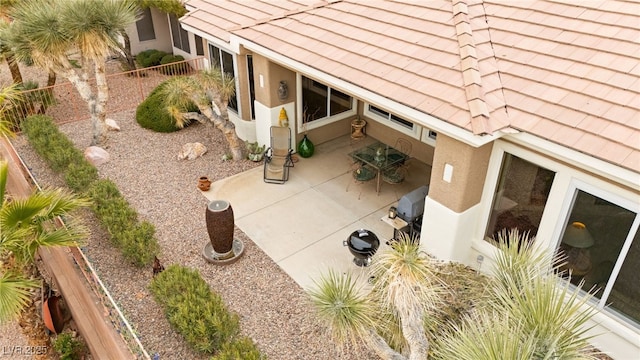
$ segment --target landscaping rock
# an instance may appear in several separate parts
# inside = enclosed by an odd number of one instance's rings
[[[95,166],[101,165],[109,161],[110,157],[108,152],[102,148],[97,146],[91,146],[86,148],[84,154],[86,160]]]
[[[105,121],[106,126],[108,130],[113,131],[120,131],[121,129],[117,122],[113,119],[107,118]]]
[[[194,143],[188,143],[183,146],[177,158],[181,160],[185,159],[189,160],[193,160],[203,155],[207,152],[207,148],[201,143],[198,142]]]

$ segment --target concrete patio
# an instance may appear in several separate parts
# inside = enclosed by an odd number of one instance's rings
[[[387,214],[389,207],[395,205],[403,195],[429,182],[431,167],[414,159],[409,160],[409,174],[401,184],[382,183],[380,194],[376,194],[376,179],[360,184],[354,182],[351,172],[351,161],[347,153],[376,140],[369,137],[355,142],[348,136],[344,136],[316,147],[314,155],[309,158],[301,158],[290,171],[289,181],[282,185],[264,183],[262,166],[213,183],[209,191],[203,193],[209,200],[222,199],[229,201],[234,210],[235,224],[303,288],[310,286],[319,274],[330,268],[341,271],[361,269],[352,262],[353,257],[343,243],[353,231],[360,229],[370,230],[377,235],[381,243],[381,249],[385,247],[385,242],[393,236],[393,228],[380,219]]]

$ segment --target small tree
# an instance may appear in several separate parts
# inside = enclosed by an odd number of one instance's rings
[[[160,94],[164,96],[168,111],[173,115],[178,125],[194,120],[207,124],[212,124],[223,133],[227,141],[233,160],[244,160],[244,143],[237,135],[234,124],[230,121],[227,108],[230,97],[235,93],[235,86],[233,78],[225,74],[218,68],[208,70],[202,71],[193,76],[187,77],[179,77],[171,79],[164,84]],[[184,112],[192,103],[197,105],[199,112]]]
[[[102,144],[106,141],[106,106],[109,96],[106,80],[106,61],[111,51],[119,49],[118,36],[127,25],[136,21],[137,8],[132,1],[114,0],[79,0],[75,1],[55,0],[25,0],[15,4],[10,13],[14,22],[1,33],[18,61],[28,60],[49,71],[53,71],[66,78],[75,86],[82,99],[87,103],[93,126],[92,146]],[[95,90],[90,81],[91,77],[95,78]],[[79,67],[70,57],[78,61]]]
[[[418,240],[403,236],[393,243],[390,250],[381,252],[374,257],[371,266],[371,276],[372,290],[368,292],[356,287],[356,283],[349,274],[341,276],[331,272],[316,282],[317,288],[308,292],[321,318],[339,342],[360,340],[371,347],[382,359],[397,360],[419,360],[426,359],[430,344],[424,329],[424,318],[438,307],[444,287],[438,277],[434,260],[419,250]]]

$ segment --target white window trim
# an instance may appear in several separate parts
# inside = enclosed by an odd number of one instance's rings
[[[207,60],[210,60],[211,56],[211,46],[218,48],[220,51],[220,56],[222,56],[222,50],[232,55],[233,62],[234,74],[239,74],[238,61],[238,55],[234,52],[230,50],[226,47],[222,47],[214,42],[207,41],[207,49],[209,53]],[[240,114],[242,114],[242,96],[240,91],[236,91],[235,94],[237,102],[237,112],[234,108],[227,107],[228,111],[235,114],[240,117]],[[239,75],[234,76],[235,88],[240,90]],[[208,69],[211,70],[212,63],[208,64]],[[222,65],[222,60],[221,58],[217,60]]]
[[[494,143],[480,205],[481,209],[478,223],[476,225],[476,235],[472,240],[472,249],[483,255],[488,259],[495,260],[497,251],[497,247],[484,240],[487,224],[504,154],[509,153],[555,172],[556,174],[540,224],[538,234],[540,241],[536,243],[551,252],[555,253],[564,225],[567,221],[571,204],[576,189],[590,193],[636,213],[634,221],[618,258],[626,256],[631,244],[632,236],[640,225],[640,198],[632,191],[603,180],[599,177],[582,172],[560,162],[514,144],[504,140],[499,140]],[[615,334],[631,341],[635,341],[640,332],[637,324],[633,324],[615,311],[606,309],[606,304],[599,300],[590,305],[604,310],[596,315],[600,322],[607,323],[610,329],[615,329]],[[615,265],[613,271],[619,272],[622,264],[619,260]],[[614,285],[608,284],[609,288]]]
[[[300,134],[306,131],[322,127],[329,124],[354,116],[357,113],[356,108],[356,99],[350,94],[346,94],[351,97],[351,110],[316,120],[303,124],[303,101],[302,86],[298,86],[296,90],[297,92],[297,102],[298,106],[297,113],[297,133]],[[297,73],[297,83],[302,85],[302,74]],[[329,88],[327,89],[334,89],[334,88],[320,81],[318,81]],[[330,96],[327,100],[330,101]],[[307,127],[303,127],[304,124]]]
[[[377,106],[369,103],[365,103],[364,106],[363,115],[383,125],[391,128],[404,134],[416,139],[421,140],[422,126],[410,120],[405,120],[413,123],[413,130],[399,124],[395,123],[388,118],[385,117],[368,109],[370,105]],[[435,146],[435,140],[433,144]],[[391,112],[388,113],[392,114]]]
[[[567,217],[566,195],[571,191],[572,182],[578,181],[585,186],[581,189],[598,189],[594,194],[612,194],[607,196],[617,196],[620,201],[640,207],[640,201],[635,203],[631,199],[638,198],[632,191],[626,190],[609,182],[605,182],[594,176],[580,171],[555,160],[505,140],[497,140],[494,144],[490,158],[481,201],[479,205],[481,209],[478,223],[476,225],[475,235],[471,246],[482,254],[491,258],[496,247],[484,240],[484,235],[486,231],[487,222],[491,214],[491,207],[499,176],[504,153],[509,153],[530,162],[555,172],[556,174],[540,224],[537,234],[544,246],[554,252],[557,242],[553,240],[558,238],[559,234],[556,228],[558,219]]]
[[[634,202],[627,198],[602,189],[602,187],[592,183],[588,183],[578,179],[573,179],[567,189],[560,213],[563,215],[557,223],[551,239],[557,239],[554,248],[558,246],[559,241],[569,217],[576,193],[579,190],[619,206],[636,214],[634,220],[625,240],[613,269],[610,275],[618,274],[622,266],[623,260],[627,255],[631,244],[640,224],[640,204]],[[614,282],[608,282],[604,290],[601,299],[607,299],[611,292]],[[597,307],[601,310],[605,308],[606,304],[604,300],[598,300]]]

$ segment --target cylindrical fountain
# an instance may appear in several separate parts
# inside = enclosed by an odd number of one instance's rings
[[[233,210],[229,202],[224,200],[215,200],[210,201],[206,209],[205,217],[207,229],[210,241],[205,246],[203,250],[203,256],[212,263],[223,264],[234,262],[243,253],[243,246],[241,242],[233,237],[234,231],[234,217]]]

